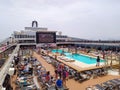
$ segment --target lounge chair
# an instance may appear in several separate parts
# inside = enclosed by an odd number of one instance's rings
[[[69,78],[73,78],[74,76],[75,71],[73,69],[69,69]]]
[[[78,78],[79,78],[79,82],[82,83],[84,81],[88,80],[89,79],[87,75],[82,73],[79,73]]]
[[[80,76],[79,78],[79,74],[80,73],[76,72],[75,71],[74,78],[76,81],[79,80]]]
[[[93,88],[91,87],[87,87],[86,90],[93,90]]]
[[[86,74],[88,79],[90,79],[92,77],[93,73],[93,72],[89,70],[90,71],[85,71],[82,73]]]
[[[96,70],[92,70],[92,76],[93,78],[97,78],[98,76],[98,72]]]
[[[51,64],[52,62],[50,57],[45,57],[44,59],[47,63]]]
[[[101,68],[97,68],[99,69],[96,69],[97,73],[98,76],[102,76],[103,72],[102,72]]]
[[[100,86],[102,85],[97,84],[95,85],[94,85],[96,89],[101,90],[109,90],[105,87]],[[94,88],[94,90],[95,90],[95,89]]]
[[[93,77],[93,78],[97,78],[98,76],[102,76],[103,74],[102,70],[98,68],[98,69],[91,70]]]
[[[108,82],[105,82],[101,84],[105,87],[103,88],[107,88],[104,90],[114,90],[114,85],[112,85],[112,84]]]
[[[108,73],[106,68],[101,68],[101,75],[107,75]]]
[[[118,82],[120,82],[120,79],[112,79]]]
[[[115,79],[107,81],[109,82],[114,86],[114,90],[120,90],[120,81]]]
[[[69,73],[69,67],[66,65],[64,66],[65,70],[67,70]]]

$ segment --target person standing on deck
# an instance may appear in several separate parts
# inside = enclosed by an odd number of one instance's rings
[[[59,76],[58,79],[57,79],[55,84],[56,90],[63,90],[63,82],[61,78]]]
[[[97,61],[96,66],[96,67],[100,65],[100,57],[98,55],[96,61]]]

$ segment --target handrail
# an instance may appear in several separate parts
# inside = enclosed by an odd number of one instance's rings
[[[16,43],[8,45],[6,49],[2,51],[0,51],[0,53],[4,52],[4,51],[13,46],[17,44]]]
[[[18,53],[20,46],[21,45],[17,45],[13,52],[5,63],[3,67],[0,72],[0,90],[2,89],[2,85],[4,81],[5,77],[7,74],[10,66],[14,57],[14,55]]]

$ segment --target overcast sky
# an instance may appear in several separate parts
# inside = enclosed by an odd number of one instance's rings
[[[6,38],[12,34],[14,30],[15,31],[19,31],[24,29],[24,27],[29,26],[27,27],[31,26],[31,22],[34,20],[37,20],[39,24],[39,27],[46,27],[50,30],[61,31],[63,35],[64,34],[65,34],[69,36],[77,37],[85,39],[92,39],[96,40],[101,39],[107,40],[114,39],[120,40],[120,0],[0,0],[0,40]]]

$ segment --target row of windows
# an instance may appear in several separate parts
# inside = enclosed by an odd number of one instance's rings
[[[15,35],[15,38],[35,38],[35,36],[33,35]]]
[[[62,36],[58,35],[60,36],[56,35],[57,38],[67,38],[67,36]]]
[[[65,42],[65,40],[56,40],[56,42]]]
[[[22,43],[35,43],[35,41],[33,40],[20,40],[17,42]],[[65,42],[65,40],[55,40],[58,42]]]
[[[35,36],[33,35],[14,35],[15,38],[35,38]],[[56,38],[67,38],[67,36],[58,36],[57,34]]]
[[[87,43],[120,43],[120,41],[97,41],[85,40],[80,40],[82,41],[78,41],[77,42],[82,42]],[[77,41],[75,41],[73,41],[71,42],[76,42]]]
[[[35,43],[35,41],[33,40],[19,40],[19,43]]]

